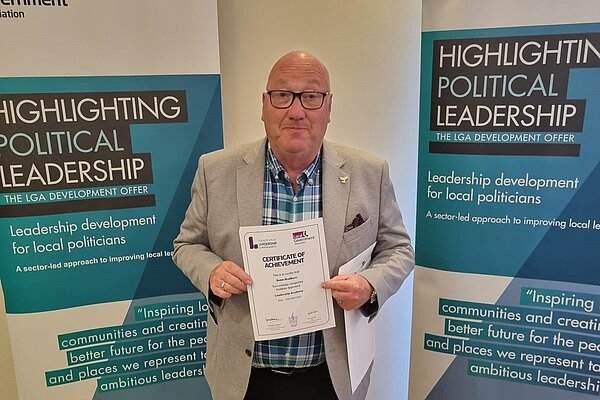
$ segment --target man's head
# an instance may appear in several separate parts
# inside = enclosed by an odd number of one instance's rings
[[[267,92],[263,93],[262,102],[262,118],[267,136],[275,155],[283,165],[306,166],[312,161],[320,149],[330,117],[332,97],[330,90],[330,83],[329,74],[325,66],[314,56],[304,51],[294,51],[283,56],[274,65],[269,75],[266,88]],[[276,99],[275,96],[286,97],[286,93],[279,92],[268,94],[272,91],[287,91],[295,93],[314,92],[314,95],[306,94],[302,101],[299,96],[293,95],[291,105],[287,108],[276,108],[286,106],[286,103]],[[317,109],[305,109],[317,107],[322,93],[326,93],[321,107]],[[317,103],[313,103],[316,96]]]

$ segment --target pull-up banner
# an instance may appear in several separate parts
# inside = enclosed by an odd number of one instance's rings
[[[58,399],[147,399],[152,398],[211,399],[203,374],[206,351],[206,301],[171,262],[172,245],[189,200],[189,191],[199,155],[222,147],[222,130],[216,0],[166,2],[157,0],[129,1],[55,1],[3,1],[0,10],[0,33],[6,45],[0,71],[0,274],[20,400]]]
[[[440,20],[462,20],[461,28],[425,30],[422,35],[422,51],[417,228],[414,312],[411,363],[410,399],[523,399],[598,399],[600,393],[600,221],[600,23],[560,23],[562,16],[555,15],[552,23],[470,29],[490,25],[482,15],[507,12],[527,14],[528,2],[486,5],[486,13],[471,12],[460,16],[451,16],[464,2],[425,2],[425,18],[437,15]],[[535,8],[539,14],[553,14],[552,6]],[[425,28],[437,25],[424,19]]]

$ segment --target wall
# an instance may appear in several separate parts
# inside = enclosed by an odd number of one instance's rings
[[[263,136],[260,118],[260,99],[270,67],[278,57],[290,50],[305,49],[318,55],[330,70],[334,95],[332,119],[327,135],[328,139],[368,150],[388,160],[392,177],[409,232],[414,233],[417,153],[419,52],[421,2],[417,0],[379,0],[372,2],[357,0],[256,0],[250,1],[218,0],[225,147]],[[378,345],[369,400],[397,400],[407,398],[409,347],[412,283],[411,279],[385,306],[376,320]],[[0,301],[0,389],[0,399],[15,400],[14,378],[7,336],[3,301]]]

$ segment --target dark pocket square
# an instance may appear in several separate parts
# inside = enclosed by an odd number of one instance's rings
[[[360,213],[356,215],[351,223],[345,227],[344,232],[347,232],[363,224],[365,221]]]

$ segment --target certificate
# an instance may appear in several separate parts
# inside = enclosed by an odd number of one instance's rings
[[[321,282],[330,279],[322,218],[294,223],[251,227],[241,227],[239,231],[245,271],[251,276],[253,283],[248,288],[251,315],[255,340],[277,339],[334,327],[335,323],[331,291],[320,287]]]

